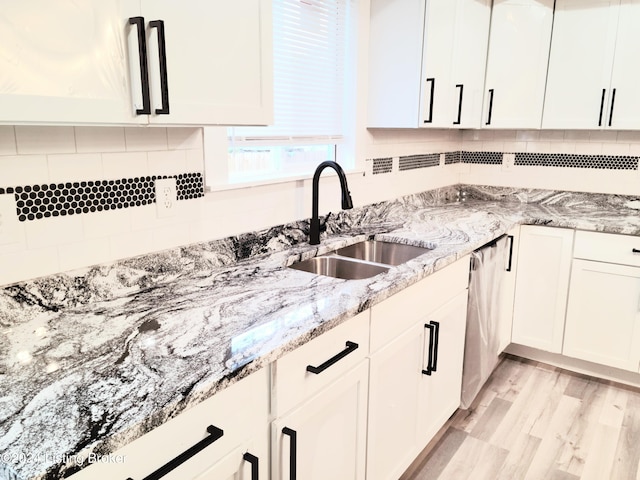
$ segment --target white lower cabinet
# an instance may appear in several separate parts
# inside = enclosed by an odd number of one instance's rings
[[[292,411],[274,421],[272,425],[272,480],[278,480],[365,480],[365,472],[368,368],[368,361],[364,360],[356,367]]]
[[[402,474],[460,403],[462,368],[466,323],[467,288],[469,269],[468,256],[373,307],[371,318],[371,340],[368,438],[367,445],[367,480],[395,480]]]
[[[438,325],[435,338],[436,344],[432,344],[433,349],[432,370],[431,374],[425,374],[424,368],[420,380],[420,397],[418,415],[418,445],[425,446],[460,405],[464,351],[468,294],[466,289],[435,312],[427,316],[425,325]]]
[[[563,348],[563,354],[568,356],[637,373],[640,365],[640,271],[638,254],[634,252],[640,244],[638,237],[577,231],[574,258],[572,269]]]
[[[369,363],[366,357],[369,350],[369,309],[296,349],[275,362],[272,366],[272,413],[275,418],[271,430],[271,448],[272,480],[365,480],[366,433]]]
[[[568,229],[526,225],[521,227],[518,254],[518,269],[515,292],[512,333],[512,342],[523,345],[555,353],[561,353],[562,348],[565,312],[571,265],[574,230]]]
[[[507,232],[509,245],[508,246],[508,256],[506,260],[506,265],[502,280],[500,296],[500,310],[498,329],[499,333],[498,354],[502,353],[511,342],[513,321],[514,300],[516,284],[516,275],[518,267],[518,254],[520,238],[520,225]]]

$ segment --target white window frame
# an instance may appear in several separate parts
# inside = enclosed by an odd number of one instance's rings
[[[356,71],[357,19],[358,13],[357,0],[345,0],[347,7],[345,34],[345,59],[342,134],[300,137],[289,137],[282,135],[266,138],[255,135],[243,137],[234,136],[229,137],[227,127],[204,127],[205,182],[208,190],[213,191],[240,188],[251,186],[295,181],[311,178],[317,164],[328,159],[335,159],[347,173],[356,171],[355,146],[356,100]],[[239,147],[253,148],[272,147],[275,151],[286,152],[288,147],[296,147],[300,149],[309,146],[303,152],[304,157],[308,159],[303,168],[291,168],[285,167],[277,171],[254,176],[236,176],[230,169],[229,147],[233,144]],[[326,155],[307,152],[317,145],[333,145],[334,158],[327,158]],[[260,164],[262,158],[260,154],[248,154],[239,160],[245,164]]]

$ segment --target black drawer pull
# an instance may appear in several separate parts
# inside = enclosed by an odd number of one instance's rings
[[[282,433],[290,437],[290,456],[289,458],[290,474],[289,476],[290,480],[296,480],[296,474],[297,448],[297,432],[289,427],[283,427]]]
[[[425,324],[424,327],[429,330],[429,337],[428,358],[427,365],[426,369],[422,369],[422,374],[430,376],[432,373],[437,371],[438,342],[439,338],[439,322],[432,321],[428,324]]]
[[[306,368],[307,371],[314,374],[318,374],[322,372],[349,354],[353,352],[358,348],[358,344],[350,341],[346,341],[346,348],[320,365],[316,366],[308,365]]]
[[[599,117],[598,126],[602,126],[602,119],[605,101],[606,95],[606,89],[603,89],[602,92],[600,110]]]
[[[259,458],[247,452],[243,456],[243,460],[244,460],[251,464],[251,480],[259,480]]]
[[[141,79],[141,83],[143,107],[140,109],[136,109],[136,115],[147,115],[151,113],[150,91],[147,58],[146,35],[144,21],[144,17],[138,16],[129,18],[129,24],[137,26],[137,34],[139,54],[139,64]]]
[[[506,270],[507,272],[511,272],[512,270],[513,251],[514,243],[514,236],[509,234],[507,238],[510,240],[509,254],[508,263]]]
[[[209,434],[209,436],[197,443],[144,478],[143,480],[159,480],[173,470],[222,437],[224,433],[223,430],[210,424],[206,429]],[[133,480],[130,476],[127,480]]]
[[[457,84],[455,88],[459,88],[459,98],[458,105],[457,120],[452,123],[455,125],[460,125],[461,123],[462,108],[463,96],[463,91],[464,85],[462,84]]]
[[[435,92],[435,78],[428,78],[427,77],[426,82],[430,83],[430,91],[429,110],[428,117],[429,118],[425,119],[423,123],[432,123],[433,117],[434,94]]]
[[[632,248],[632,253],[640,253],[640,249]]]
[[[162,108],[154,110],[156,114],[169,114],[169,101],[168,84],[167,71],[166,46],[164,24],[164,20],[154,20],[149,22],[149,28],[155,28],[157,31],[158,47],[160,80],[161,92]]]
[[[485,125],[489,125],[491,124],[492,116],[492,112],[494,96],[494,89],[490,89],[488,90],[489,94],[488,114],[487,119]]]

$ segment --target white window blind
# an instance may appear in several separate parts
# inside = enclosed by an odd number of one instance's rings
[[[274,125],[266,127],[236,127],[228,129],[229,141],[229,181],[241,181],[262,175],[271,176],[294,174],[309,169],[311,165],[335,156],[335,144],[340,143],[344,135],[345,95],[345,70],[347,61],[349,0],[273,0],[274,37],[273,41],[274,73]]]

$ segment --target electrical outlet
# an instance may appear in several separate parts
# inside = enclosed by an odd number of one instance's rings
[[[503,153],[502,171],[509,172],[513,170],[515,163],[515,153]]]
[[[21,238],[21,233],[20,224],[18,220],[14,194],[2,194],[0,197],[0,245],[10,244],[19,242]]]
[[[167,178],[165,179],[156,179],[155,182],[156,207],[157,211],[157,218],[164,218],[174,216],[176,212],[177,193],[176,184],[176,178]]]

